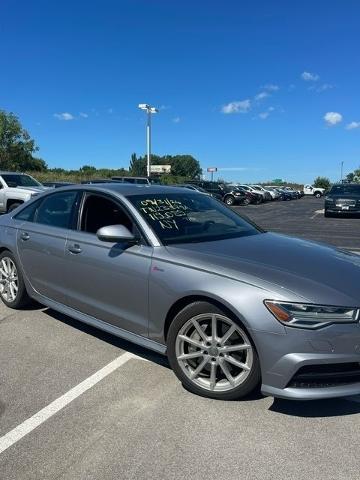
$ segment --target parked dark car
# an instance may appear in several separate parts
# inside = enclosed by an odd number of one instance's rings
[[[143,184],[157,184],[157,185],[161,183],[159,178],[157,177],[143,177],[123,176],[113,176],[112,179],[122,183]]]
[[[215,193],[211,193],[207,191],[203,188],[197,185],[189,184],[175,184],[172,186],[177,187],[184,188],[208,195],[213,197],[217,199],[222,201],[222,196]]]
[[[205,190],[210,193],[217,198],[221,197],[222,201],[229,206],[236,204],[248,204],[249,202],[244,190],[240,191],[238,187],[231,186],[221,183],[217,182],[205,181],[189,181],[188,183],[192,185],[197,185],[201,187]]]
[[[288,200],[292,200],[294,198],[292,194],[287,190],[280,188],[275,189],[280,193],[280,200],[286,201]]]
[[[97,184],[114,183],[124,183],[117,180],[107,179],[92,179],[94,180],[90,180],[82,181],[81,184]]]
[[[248,203],[254,204],[258,204],[262,203],[263,199],[261,194],[254,191],[249,191],[240,186],[237,187],[237,190],[244,192],[249,202],[245,201],[244,204],[250,204]]]
[[[325,217],[335,216],[339,215],[350,214],[360,214],[360,184],[336,184],[338,185],[333,185],[330,191],[325,197],[325,208],[324,213]]]
[[[73,182],[68,182],[56,181],[52,181],[54,182],[48,181],[50,182],[42,182],[42,185],[46,187],[53,188],[57,188],[61,187],[70,186],[74,184]]]

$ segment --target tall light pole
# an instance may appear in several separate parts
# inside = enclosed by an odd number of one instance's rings
[[[138,107],[143,110],[147,112],[146,138],[147,144],[147,176],[150,177],[151,152],[151,115],[155,113],[158,113],[158,109],[149,105],[150,104],[139,104]]]
[[[343,176],[343,167],[344,161],[342,161],[341,164],[341,182],[342,184]]]

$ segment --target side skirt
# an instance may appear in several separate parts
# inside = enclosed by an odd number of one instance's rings
[[[35,300],[44,305],[79,321],[87,324],[111,334],[126,340],[143,347],[165,355],[167,346],[142,336],[133,333],[110,324],[89,315],[80,312],[76,310],[52,300],[39,294],[32,289],[31,296]]]

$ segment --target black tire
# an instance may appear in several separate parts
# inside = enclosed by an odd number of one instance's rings
[[[251,337],[238,319],[234,318],[212,304],[204,301],[199,301],[188,305],[175,316],[169,328],[167,339],[167,353],[169,362],[174,372],[185,388],[189,391],[195,394],[206,397],[221,400],[236,400],[247,396],[259,386],[261,377],[260,370],[260,365],[257,353]],[[245,335],[251,346],[252,361],[250,370],[247,374],[246,378],[238,385],[227,391],[212,391],[203,387],[198,385],[185,374],[180,364],[181,360],[177,360],[177,353],[176,348],[179,332],[188,324],[189,320],[203,314],[216,314],[228,320],[237,326]],[[218,372],[222,373],[221,366],[216,366]],[[209,350],[208,355],[213,355]]]
[[[8,208],[7,213],[9,213],[14,210],[19,206],[21,205],[21,202],[15,202],[17,203],[12,203]]]
[[[229,206],[233,206],[235,203],[235,198],[231,195],[229,195],[224,198],[224,203]]]
[[[12,262],[16,269],[17,275],[17,288],[18,288],[15,299],[11,301],[6,298],[5,285],[1,282],[1,287],[0,297],[3,303],[8,307],[14,309],[20,309],[30,303],[30,298],[27,293],[22,274],[17,262],[13,254],[9,251],[5,251],[0,254],[0,268],[1,270],[0,274],[1,280],[5,278],[3,274],[4,270],[3,265],[3,260],[9,259]]]
[[[321,196],[322,196],[320,192],[315,192],[314,195],[316,198],[321,198]]]

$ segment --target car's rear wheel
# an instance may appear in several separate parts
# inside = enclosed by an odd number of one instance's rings
[[[256,388],[260,381],[260,369],[258,356],[250,336],[239,322],[225,314],[222,310],[207,302],[196,302],[184,308],[177,314],[170,326],[167,341],[169,362],[175,373],[186,388],[193,393],[211,398],[226,400],[234,400],[246,396]]]
[[[317,192],[313,195],[317,198],[321,198],[321,193],[319,192]]]
[[[30,299],[27,293],[23,278],[13,254],[8,251],[5,251],[0,254],[0,295],[1,299],[5,305],[11,308],[17,309],[22,307],[29,303]]]

